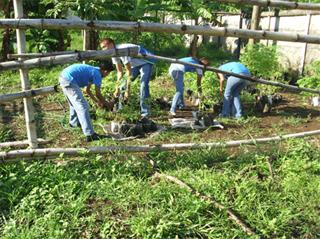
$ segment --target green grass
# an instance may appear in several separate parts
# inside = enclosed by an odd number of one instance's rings
[[[99,156],[81,157],[74,161],[60,157],[60,163],[42,162],[9,164],[1,166],[0,207],[2,214],[1,238],[175,238],[248,238],[240,228],[229,220],[224,212],[218,210],[211,205],[175,185],[165,181],[156,181],[151,177],[152,169],[148,159],[156,161],[161,172],[178,177],[201,192],[214,198],[228,207],[233,209],[262,236],[276,238],[318,238],[320,225],[318,203],[320,199],[319,162],[320,151],[315,149],[303,140],[289,142],[290,151],[285,152],[276,147],[271,151],[266,152],[259,150],[233,157],[223,150],[211,150],[177,153],[150,153],[147,158],[142,156],[130,155]],[[275,178],[271,179],[266,162],[267,158],[271,158]]]

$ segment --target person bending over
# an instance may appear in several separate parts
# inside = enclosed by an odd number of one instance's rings
[[[94,140],[98,140],[106,136],[95,134],[89,113],[89,105],[82,93],[81,88],[85,87],[85,91],[89,97],[93,100],[98,107],[103,108],[109,108],[111,107],[107,101],[103,97],[100,90],[102,81],[102,78],[106,76],[111,70],[112,65],[108,65],[107,62],[100,62],[100,67],[95,67],[90,65],[84,64],[73,64],[64,69],[61,73],[59,78],[59,82],[65,96],[69,104],[70,110],[70,114],[69,125],[72,127],[81,127],[83,132],[86,137],[86,141],[89,142]],[[94,94],[91,89],[94,84],[95,92]]]
[[[171,108],[169,112],[170,115],[175,116],[177,108],[182,109],[184,106],[184,76],[185,72],[196,72],[197,74],[197,86],[198,94],[202,94],[201,81],[204,72],[202,69],[187,65],[175,63],[171,63],[169,70],[169,75],[171,76],[175,83],[176,88],[176,92],[173,98]],[[208,59],[204,58],[202,58],[199,60],[192,57],[185,57],[178,60],[183,61],[189,63],[199,64],[207,66],[209,64]]]
[[[118,86],[115,92],[115,96],[121,98],[121,91],[124,92],[124,100],[128,100],[130,93],[130,84],[140,73],[140,111],[142,117],[147,117],[150,113],[149,107],[146,102],[150,96],[149,83],[151,76],[155,60],[144,59],[134,58],[127,56],[122,57],[113,57],[112,62],[116,65],[117,75],[117,80]],[[128,43],[116,45],[114,41],[110,38],[104,38],[100,43],[100,47],[105,50],[114,49],[118,49],[130,47],[139,47],[139,53],[143,55],[152,53],[147,50],[139,45]],[[121,63],[123,64],[126,70],[126,76],[125,76],[123,68]]]
[[[223,96],[223,103],[222,112],[220,116],[225,117],[231,117],[240,118],[242,115],[242,109],[240,99],[240,94],[243,89],[247,86],[248,82],[244,79],[229,75],[225,75],[221,73],[216,73],[220,81],[220,92]],[[221,65],[219,68],[220,70],[232,72],[238,74],[247,76],[251,76],[251,74],[247,67],[245,67],[242,63],[238,62],[232,62]],[[227,81],[225,89],[223,94],[223,88],[224,81]]]

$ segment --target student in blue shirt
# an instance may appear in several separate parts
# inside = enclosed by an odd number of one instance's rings
[[[140,101],[141,117],[147,117],[150,113],[150,109],[146,102],[150,96],[149,83],[151,76],[155,60],[133,58],[129,56],[122,57],[112,57],[112,63],[116,66],[117,72],[117,78],[118,86],[123,78],[125,80],[121,87],[117,87],[115,94],[116,97],[121,97],[120,90],[124,91],[124,100],[127,100],[130,94],[130,87],[131,81],[135,79],[139,74],[141,79],[140,86]],[[110,38],[104,38],[100,43],[100,47],[105,50],[117,48],[118,49],[130,47],[139,47],[139,53],[143,55],[152,53],[147,50],[139,45],[132,44],[128,43],[116,45],[114,41]],[[122,64],[123,64],[126,70],[127,78],[125,78],[123,69]]]
[[[182,109],[184,106],[184,73],[187,72],[196,72],[197,74],[197,83],[198,93],[200,94],[202,93],[201,86],[201,80],[204,73],[202,69],[193,67],[188,65],[180,64],[176,63],[172,63],[170,66],[169,70],[169,74],[172,78],[174,80],[176,88],[176,92],[173,98],[171,108],[169,114],[175,117],[177,108]],[[185,57],[178,60],[183,61],[189,63],[200,64],[205,65],[205,66],[209,64],[208,60],[206,58],[202,58],[199,60],[192,57]]]
[[[224,93],[223,106],[221,116],[224,117],[231,117],[240,118],[242,115],[242,109],[240,99],[240,94],[243,89],[247,86],[248,82],[244,79],[232,76],[225,75],[217,72],[218,77],[220,81],[220,93],[223,94],[223,84],[225,80],[227,81]],[[249,76],[251,75],[249,70],[244,65],[239,62],[232,62],[221,65],[219,68],[220,70],[232,72],[238,74]]]
[[[85,87],[85,91],[89,96],[99,107],[103,108],[110,107],[109,103],[105,100],[100,91],[102,80],[111,70],[112,65],[105,62],[101,62],[99,67],[95,67],[90,65],[84,64],[74,64],[69,66],[62,71],[59,78],[59,82],[65,96],[69,104],[70,110],[70,116],[69,123],[71,127],[81,127],[83,132],[86,137],[87,142],[99,139],[105,137],[95,133],[90,117],[89,112],[89,106],[82,93],[81,88]],[[96,86],[95,87],[95,95],[91,90],[92,85]]]

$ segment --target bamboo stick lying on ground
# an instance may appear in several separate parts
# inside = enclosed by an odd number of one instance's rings
[[[309,131],[298,133],[270,137],[253,139],[245,140],[236,140],[224,142],[198,143],[183,143],[171,144],[149,145],[127,146],[100,146],[84,148],[52,148],[34,149],[16,150],[5,152],[0,152],[0,159],[2,159],[2,164],[5,160],[15,158],[31,158],[40,157],[45,158],[48,156],[58,156],[62,154],[66,156],[79,156],[87,154],[105,154],[117,152],[128,152],[135,153],[140,152],[163,151],[190,150],[213,148],[221,148],[238,147],[244,145],[250,145],[263,144],[272,142],[276,142],[292,138],[300,138],[309,136],[320,135],[320,130],[313,131]]]
[[[270,85],[274,86],[288,89],[300,92],[302,91],[316,94],[320,94],[320,90],[301,87],[290,85],[285,84],[278,82],[265,80],[261,78],[256,78],[248,76],[242,75],[227,71],[220,70],[220,69],[208,66],[200,65],[202,64],[197,64],[181,61],[182,60],[172,58],[155,55],[143,55],[139,54],[138,57],[151,59],[155,59],[162,60],[173,63],[177,63],[191,66],[202,69],[205,71],[210,71],[223,74],[230,75],[240,78],[244,79],[251,82],[264,84],[266,85]]]
[[[320,4],[316,3],[306,3],[293,1],[273,0],[218,0],[219,2],[226,3],[245,4],[251,5],[255,5],[265,7],[275,7],[291,9],[295,9],[314,10],[320,10]]]
[[[317,44],[320,44],[320,36],[294,33],[288,33],[259,30],[251,30],[234,28],[207,26],[195,26],[182,24],[168,24],[144,22],[106,21],[91,21],[77,20],[55,19],[0,19],[0,28],[21,29],[35,28],[42,29],[72,29],[95,30],[123,31],[134,32],[150,32],[169,33],[186,34],[210,36],[217,36],[243,38],[266,39],[280,41],[301,42]]]
[[[249,235],[256,235],[256,234],[252,228],[248,225],[231,209],[224,206],[224,205],[217,201],[213,198],[202,194],[196,190],[179,179],[173,176],[161,173],[156,172],[153,177],[157,179],[164,179],[176,184],[177,185],[182,188],[186,189],[188,191],[192,194],[210,203],[216,208],[222,211],[226,212],[230,220],[231,220],[239,226],[241,227],[241,229]]]
[[[138,53],[138,47],[128,47],[130,48],[114,49],[109,50],[91,51],[86,51],[69,54],[53,56],[36,58],[32,59],[3,62],[0,63],[0,72],[3,71],[8,70],[27,69],[35,68],[45,66],[50,66],[59,64],[63,64],[72,63],[89,59],[94,59],[99,60],[113,57],[114,56],[136,56]]]
[[[55,86],[51,86],[40,88],[29,90],[22,91],[20,92],[2,95],[0,95],[0,103],[5,102],[11,101],[22,98],[35,97],[33,96],[45,95],[53,92],[57,92],[58,91],[58,87],[57,85]]]

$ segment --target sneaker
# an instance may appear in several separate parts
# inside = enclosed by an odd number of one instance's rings
[[[92,135],[86,136],[86,141],[89,142],[97,140],[101,140],[101,139],[109,137],[106,135],[100,135],[95,133]]]
[[[169,115],[172,116],[176,116],[176,113],[172,111],[169,111]]]

